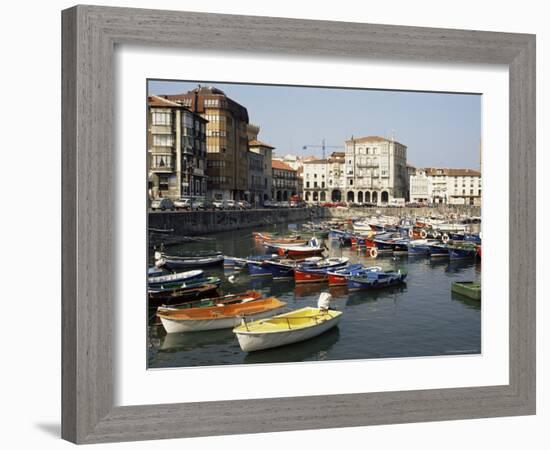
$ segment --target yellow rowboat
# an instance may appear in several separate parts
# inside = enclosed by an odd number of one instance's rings
[[[287,304],[273,297],[236,304],[225,304],[208,307],[204,307],[184,309],[162,310],[157,312],[157,315],[160,319],[167,333],[192,332],[196,331],[213,330],[236,327],[245,318],[254,320],[269,317],[279,312]]]
[[[249,352],[287,345],[312,338],[321,334],[337,325],[343,312],[322,308],[306,307],[290,312],[274,316],[270,318],[251,322],[244,320],[242,324],[233,330],[237,337],[240,346],[243,351]]]

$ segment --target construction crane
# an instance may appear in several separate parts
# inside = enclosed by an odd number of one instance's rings
[[[322,150],[322,158],[325,159],[326,157],[326,150],[327,148],[340,149],[343,147],[341,146],[336,146],[326,145],[326,142],[324,138],[322,140],[322,144],[320,145],[305,145],[301,148],[304,150],[317,148],[321,148]]]

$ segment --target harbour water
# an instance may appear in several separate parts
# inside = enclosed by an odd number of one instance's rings
[[[424,256],[379,256],[371,259],[364,251],[340,246],[337,241],[327,241],[330,256],[348,256],[351,262],[360,262],[367,266],[379,266],[385,269],[405,268],[408,272],[406,285],[374,291],[348,292],[346,287],[329,288],[326,283],[297,285],[292,281],[250,278],[247,272],[225,272],[221,267],[205,269],[207,273],[223,279],[221,289],[224,294],[254,289],[266,296],[274,296],[287,303],[289,309],[316,305],[320,292],[329,291],[337,302],[347,304],[339,326],[315,338],[288,346],[250,353],[243,352],[231,330],[208,331],[193,333],[166,334],[153,309],[149,311],[148,336],[148,368],[157,368],[313,361],[475,354],[481,353],[481,316],[480,303],[451,293],[451,282],[462,280],[481,280],[481,264],[473,259],[452,261]],[[252,229],[241,230],[207,235],[210,240],[170,247],[170,252],[217,249],[228,255],[241,257],[264,253],[264,249],[252,239]],[[285,231],[300,225],[284,224],[268,231]]]

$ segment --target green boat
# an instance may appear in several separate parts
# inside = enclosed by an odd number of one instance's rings
[[[479,282],[469,281],[460,281],[452,283],[452,292],[459,294],[478,301],[481,301],[481,285]]]

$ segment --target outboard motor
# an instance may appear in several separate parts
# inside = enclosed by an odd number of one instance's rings
[[[324,292],[320,294],[317,305],[319,309],[320,310],[324,312],[328,311],[330,308],[330,302],[332,298],[332,294],[325,292]]]

